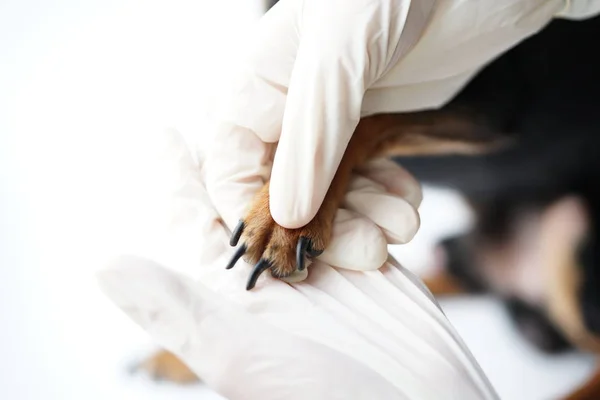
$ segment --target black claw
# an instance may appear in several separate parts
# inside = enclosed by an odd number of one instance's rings
[[[265,271],[271,267],[271,265],[269,261],[265,259],[261,259],[255,266],[252,271],[249,278],[246,286],[246,290],[251,290],[255,285],[260,275]]]
[[[296,252],[296,256],[297,270],[302,271],[305,269],[305,253],[309,247],[310,245],[310,241],[311,240],[306,237],[302,236],[299,240],[297,246]]]
[[[230,246],[234,247],[237,246],[237,245],[245,227],[244,221],[240,220],[236,227],[234,229],[232,233],[232,235],[230,239]]]
[[[309,258],[315,258],[321,255],[324,251],[325,250],[316,250],[312,248],[312,242],[309,242],[307,249],[307,254]]]
[[[229,262],[226,267],[226,269],[230,269],[234,267],[237,262],[245,253],[247,249],[246,245],[242,245],[237,249],[232,258]]]
[[[309,258],[314,258],[318,257],[323,254],[324,250],[309,250],[308,249],[307,254]]]

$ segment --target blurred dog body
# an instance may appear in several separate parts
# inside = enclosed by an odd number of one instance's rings
[[[403,157],[395,158],[422,182],[457,189],[466,199],[477,217],[474,229],[465,235],[449,238],[441,243],[438,249],[443,270],[425,280],[436,295],[485,292],[494,294],[502,298],[516,326],[529,341],[545,352],[559,352],[573,347],[596,354],[600,351],[600,245],[597,234],[600,227],[600,155],[600,122],[596,114],[600,108],[600,62],[589,42],[600,33],[600,17],[584,21],[554,21],[540,33],[515,47],[484,68],[446,108],[466,109],[483,120],[492,131],[507,133],[519,139],[512,146],[496,152],[468,157],[457,155]],[[570,395],[569,399],[600,399],[600,372],[580,389]]]
[[[396,159],[422,182],[454,188],[464,195],[474,210],[477,220],[474,230],[463,236],[451,238],[441,243],[447,273],[432,279],[431,287],[440,294],[460,291],[495,293],[504,299],[509,311],[520,330],[538,347],[546,351],[559,351],[572,346],[595,352],[600,350],[600,268],[597,256],[600,249],[598,241],[600,191],[597,186],[600,176],[600,122],[596,114],[600,108],[600,63],[590,45],[590,39],[600,34],[600,17],[584,21],[554,21],[540,33],[512,49],[487,66],[447,107],[466,108],[485,120],[492,130],[509,133],[519,140],[507,149],[489,154],[474,156],[401,157]],[[442,284],[435,279],[453,281]]]

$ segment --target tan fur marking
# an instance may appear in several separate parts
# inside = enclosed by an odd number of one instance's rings
[[[143,363],[140,368],[150,375],[154,380],[162,380],[174,382],[180,384],[188,384],[197,382],[199,379],[178,357],[171,353],[163,350],[155,354]]]

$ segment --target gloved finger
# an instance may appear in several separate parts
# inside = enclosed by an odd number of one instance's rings
[[[226,228],[222,225],[220,217],[214,207],[202,180],[201,171],[203,160],[199,160],[200,166],[194,161],[189,148],[182,135],[177,130],[168,130],[160,132],[160,154],[158,154],[157,170],[153,175],[154,179],[164,181],[169,200],[166,206],[168,210],[167,221],[162,237],[162,242],[160,247],[172,249],[171,253],[176,253],[176,258],[181,261],[174,264],[186,269],[186,273],[194,276],[198,274],[198,265],[209,265],[228,249],[227,245],[229,234]]]
[[[418,181],[412,174],[392,160],[383,158],[370,161],[364,166],[357,169],[356,173],[384,186],[386,191],[392,194],[395,194],[403,198],[417,210],[420,206],[423,197],[421,184]]]
[[[384,398],[404,398],[400,389],[377,371],[331,347],[278,329],[237,307],[199,284],[192,285],[189,280],[170,272],[159,265],[136,257],[126,257],[117,260],[98,276],[103,291],[129,316],[144,329],[162,346],[177,355],[210,386],[229,399],[293,399],[322,398],[345,399],[350,397],[359,399]],[[358,343],[354,340],[355,347],[373,347],[367,343]],[[367,358],[371,353],[367,352],[363,356]]]
[[[556,15],[557,18],[562,18],[576,20],[581,20],[589,18],[598,15],[600,12],[600,3],[596,1],[578,1],[565,0],[564,6]]]
[[[251,131],[245,128],[231,124],[221,124],[216,131],[216,137],[207,156],[205,167],[206,187],[212,203],[228,228],[232,231],[239,221],[245,214],[249,205],[256,194],[262,187],[268,178],[271,164],[271,155],[274,147],[264,142]]]
[[[383,191],[362,193],[356,191],[349,193],[346,197],[345,203],[353,209],[338,209],[334,221],[331,241],[323,253],[318,259],[333,266],[344,269],[364,271],[375,270],[381,267],[388,258],[388,245],[395,243],[406,243],[412,239],[418,230],[420,221],[418,212],[409,204],[401,198],[390,195]]]
[[[325,250],[317,259],[332,266],[351,270],[362,271],[374,270],[380,268],[386,260],[388,255],[387,240],[384,233],[371,221],[367,218],[348,210],[343,209],[339,209],[336,214],[333,226],[332,237],[331,241]]]
[[[382,231],[387,239],[388,244],[403,244],[409,242],[414,237],[420,226],[420,219],[418,211],[403,197],[392,194],[386,190],[386,188],[369,179],[360,176],[356,176],[351,180],[350,190],[344,200],[344,207],[353,211],[375,223]]]
[[[215,206],[229,228],[233,228],[244,214],[254,195],[269,177],[275,145],[279,138],[286,100],[287,89],[298,45],[298,20],[302,1],[292,0],[278,3],[261,19],[249,44],[249,49],[242,59],[230,91],[225,91],[224,103],[218,115],[219,122],[207,157],[206,180],[208,190]]]
[[[363,97],[369,86],[416,43],[427,21],[429,12],[421,12],[428,7],[412,6],[410,0],[369,1],[365,0],[350,2],[342,0],[326,1],[304,1],[302,35],[289,85],[281,135],[272,170],[270,194],[271,213],[278,224],[288,228],[298,228],[309,222],[318,211],[360,117]],[[417,10],[409,13],[410,8]]]
[[[392,187],[396,192],[405,193],[421,192],[414,189],[415,185],[393,185],[394,178],[398,179],[411,178],[403,169],[387,164],[380,163],[370,172],[381,182],[377,182],[362,176],[355,175],[351,180],[350,189],[345,198],[343,205],[345,209],[340,209],[336,214],[333,225],[332,240],[322,255],[318,259],[329,264],[340,268],[365,271],[378,269],[388,258],[387,244],[406,243],[414,237],[420,225],[420,219],[417,210],[399,194],[390,193],[388,187]],[[412,194],[413,199],[417,199],[418,195]],[[380,183],[389,183],[387,187]]]

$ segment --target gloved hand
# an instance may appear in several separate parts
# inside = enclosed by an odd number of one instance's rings
[[[485,400],[498,398],[475,361],[442,313],[405,270],[391,264],[378,271],[364,273],[331,269],[324,265],[315,266],[312,278],[295,287],[273,287],[254,293],[251,301],[233,302],[208,288],[147,259],[135,257],[121,257],[99,276],[105,292],[122,310],[151,335],[154,341],[177,356],[211,388],[230,400],[253,399],[277,400],[332,399],[434,399]]]
[[[322,262],[316,262],[307,280],[292,286],[269,277],[270,283],[250,292],[240,289],[247,276],[241,267],[227,272],[224,267],[234,250],[228,245],[229,234],[211,203],[197,169],[181,137],[172,132],[167,138],[167,162],[157,169],[174,172],[161,177],[173,185],[174,200],[171,221],[173,252],[196,265],[180,265],[176,257],[163,259],[170,270],[141,257],[120,257],[99,275],[101,285],[107,295],[160,345],[177,355],[207,384],[229,399],[445,399],[476,400],[497,398],[477,364],[425,288],[411,274],[390,259],[380,270],[365,272],[336,269]],[[195,233],[202,239],[199,255],[191,257],[198,249]],[[377,198],[376,184],[364,192]],[[187,274],[193,271],[198,280],[171,270],[179,269]],[[371,185],[364,179],[364,187]]]
[[[246,53],[236,60],[237,75],[223,77],[223,81],[234,81],[231,90],[225,93],[212,148],[207,149],[207,189],[213,203],[229,229],[233,229],[266,179],[270,178],[270,211],[275,221],[285,228],[298,228],[309,222],[319,209],[351,136],[361,116],[379,113],[419,110],[443,106],[486,63],[540,29],[567,5],[564,0],[510,1],[483,0],[474,5],[471,1],[399,0],[281,0],[259,22],[256,36],[250,37]],[[364,217],[354,216],[346,224],[361,224]],[[385,253],[381,253],[369,268],[375,268]],[[383,236],[373,236],[374,242],[380,242]]]
[[[227,92],[212,148],[207,151],[207,188],[215,206],[229,228],[233,229],[256,193],[270,175],[270,211],[275,221],[285,228],[297,228],[306,224],[314,217],[320,206],[361,113],[361,105],[365,90],[387,71],[418,39],[425,25],[434,1],[420,0],[411,6],[411,0],[386,0],[382,1],[354,0],[349,1],[285,0],[275,5],[261,21],[249,53],[242,61],[231,92]],[[346,224],[362,225],[364,217],[354,216]],[[383,252],[370,269],[378,268]],[[373,238],[376,243],[383,240],[382,235]]]
[[[581,20],[593,17],[600,13],[600,0],[565,0],[565,8],[556,16],[564,19]]]

